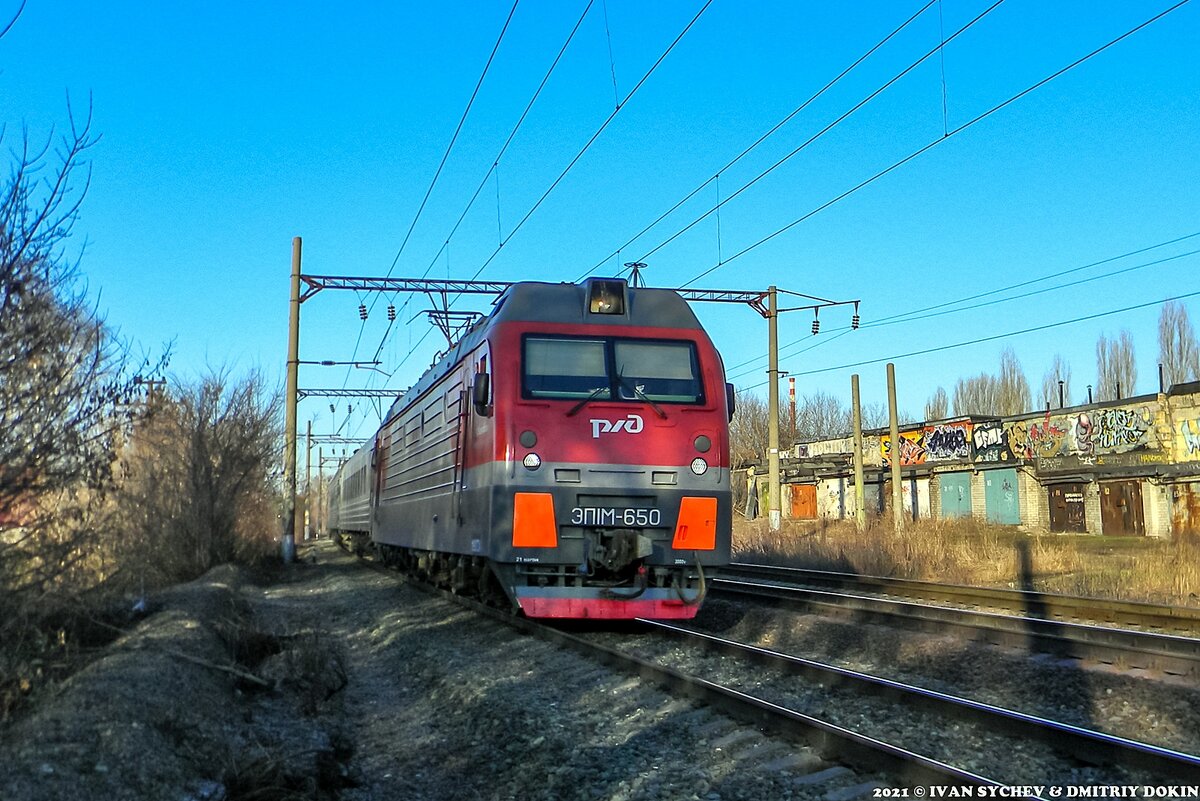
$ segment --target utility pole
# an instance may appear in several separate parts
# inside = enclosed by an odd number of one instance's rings
[[[293,237],[291,276],[291,287],[289,313],[288,353],[285,396],[284,503],[284,528],[281,544],[281,555],[285,564],[293,562],[295,554],[295,536],[297,512],[296,500],[297,490],[296,462],[297,450],[297,398],[299,355],[299,331],[301,268],[301,237]]]
[[[768,483],[769,527],[771,531],[779,531],[781,524],[781,499],[779,449],[779,408],[778,331],[777,288],[773,285],[768,288],[769,363],[768,474]]]
[[[794,376],[789,376],[789,396],[790,418],[790,435],[793,441],[789,445],[793,445],[797,435],[797,416],[796,393],[796,380]]]
[[[306,439],[306,467],[305,501],[302,519],[304,520],[304,540],[309,541],[313,524],[312,515],[313,504],[312,506],[311,460],[312,438],[312,422],[310,418],[307,422]]]
[[[315,536],[319,539],[323,527],[322,522],[322,517],[326,514],[324,493],[325,487],[323,479],[323,448],[318,446],[318,499],[316,520],[315,523]]]
[[[851,376],[853,443],[854,450],[853,457],[856,526],[859,531],[865,530],[866,524],[863,454],[863,440],[859,385],[859,377],[856,373]]]
[[[889,362],[886,367],[887,375],[887,385],[889,412],[889,429],[891,444],[891,456],[890,460],[894,530],[898,532],[902,530],[904,524],[903,503],[903,490],[901,472],[901,456],[902,450],[898,428],[898,418],[894,364]]]

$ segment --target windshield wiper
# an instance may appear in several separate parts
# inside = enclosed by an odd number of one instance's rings
[[[582,399],[566,413],[566,416],[573,416],[579,412],[585,405],[598,397],[602,393],[610,388],[606,386],[596,387],[587,397]]]
[[[632,385],[625,380],[622,374],[617,376],[620,385],[633,392],[638,399],[650,405],[657,415],[662,419],[668,419],[665,411],[656,403],[652,400],[640,389],[636,385]]]

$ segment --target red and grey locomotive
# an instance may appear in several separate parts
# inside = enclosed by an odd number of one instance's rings
[[[630,287],[621,279],[592,279],[581,284],[513,283],[489,313],[392,405],[372,444],[361,448],[338,470],[331,495],[331,530],[367,537],[387,561],[397,562],[462,592],[501,593],[527,616],[559,618],[691,618],[704,594],[705,573],[729,563],[731,528],[728,426],[734,400],[718,353],[687,303],[673,290]]]

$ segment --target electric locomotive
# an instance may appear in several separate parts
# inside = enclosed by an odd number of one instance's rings
[[[367,538],[381,556],[460,592],[503,597],[527,616],[554,618],[689,618],[695,616],[709,577],[730,560],[731,524],[728,425],[733,409],[733,386],[725,382],[721,359],[687,303],[672,290],[632,287],[620,279],[592,279],[580,284],[514,283],[505,290],[492,309],[391,406],[373,442],[357,451],[335,476],[331,497],[331,530]]]

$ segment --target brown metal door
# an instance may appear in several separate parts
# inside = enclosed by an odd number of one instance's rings
[[[1084,485],[1079,483],[1054,484],[1049,488],[1050,524],[1050,532],[1086,532],[1086,523],[1083,491]]]
[[[1101,515],[1104,535],[1141,535],[1145,534],[1141,486],[1141,482],[1137,480],[1110,482],[1101,485]]]
[[[792,518],[797,519],[817,519],[816,485],[792,484],[791,491]]]
[[[1174,485],[1172,489],[1172,533],[1176,535],[1191,532],[1200,532],[1200,482],[1189,482]]]

